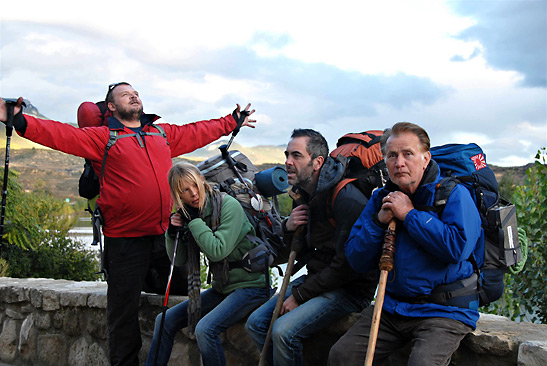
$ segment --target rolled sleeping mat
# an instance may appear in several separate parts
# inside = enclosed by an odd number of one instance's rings
[[[284,193],[285,193],[289,186],[287,178],[287,173],[285,169],[281,167],[275,167],[259,172],[255,174],[255,181],[259,192],[266,197],[270,197]]]

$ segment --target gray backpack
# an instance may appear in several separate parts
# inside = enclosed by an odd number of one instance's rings
[[[216,189],[232,196],[241,204],[247,217],[255,230],[256,236],[248,236],[249,240],[255,243],[255,247],[243,256],[242,263],[243,268],[250,272],[261,272],[268,269],[273,263],[281,249],[285,247],[282,235],[282,219],[279,213],[276,196],[288,187],[285,170],[279,166],[262,172],[241,152],[235,150],[229,152],[230,163],[223,155],[215,156],[196,165],[210,184]]]

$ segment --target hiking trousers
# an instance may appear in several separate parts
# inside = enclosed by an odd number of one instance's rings
[[[272,329],[272,339],[266,357],[269,365],[278,366],[304,366],[303,347],[302,341],[328,326],[345,315],[354,312],[358,312],[370,304],[369,300],[356,297],[350,294],[342,288],[338,288],[315,297],[300,305],[293,310],[281,316],[276,320]],[[250,315],[246,323],[246,330],[260,352],[263,348],[272,316],[279,294],[277,294]],[[285,295],[286,300],[291,294],[291,288],[305,282],[306,274],[291,282]]]
[[[271,292],[270,288],[260,288],[251,287],[237,289],[226,295],[218,292],[212,288],[203,291],[200,296],[201,304],[201,317],[195,329],[196,340],[204,366],[226,365],[226,361],[220,338],[220,334],[233,325],[240,321],[252,311],[270,298]],[[187,309],[188,311],[189,299],[167,310],[165,316],[160,347],[157,351],[161,326],[162,312],[156,318],[153,338],[146,364],[148,366],[153,366],[158,351],[157,366],[164,366],[168,364],[177,333],[183,328],[187,327],[188,319]]]
[[[115,366],[122,365],[139,365],[138,356],[142,344],[138,314],[141,290],[143,286],[150,261],[150,257],[154,242],[163,239],[163,235],[155,235],[133,238],[115,238],[105,237],[105,264],[108,274],[107,281],[108,285],[107,294],[107,321],[109,356],[111,365]]]
[[[448,366],[452,355],[458,348],[461,340],[472,331],[471,327],[459,321],[453,319],[437,317],[421,318],[403,316],[382,311],[380,321],[373,365],[383,365],[389,356],[400,349],[409,342],[413,342],[411,351],[408,361],[408,366]],[[333,366],[362,366],[365,361],[374,309],[373,305],[363,310],[359,319],[337,342],[330,350],[328,365]]]

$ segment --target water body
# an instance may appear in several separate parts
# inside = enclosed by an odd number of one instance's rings
[[[91,244],[93,241],[93,231],[91,223],[91,216],[83,216],[79,217],[77,222],[73,228],[68,231],[69,237],[80,241],[85,244],[85,248],[91,250],[99,250],[99,245],[93,246]]]

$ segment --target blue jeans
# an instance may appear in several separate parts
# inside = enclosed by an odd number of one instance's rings
[[[202,357],[203,365],[225,365],[225,357],[219,336],[222,332],[238,322],[254,309],[266,301],[271,296],[269,288],[249,288],[237,289],[228,295],[224,295],[211,288],[201,293],[201,312],[202,316],[195,329],[196,340]],[[187,314],[188,300],[167,310],[165,318],[157,365],[167,365],[171,354],[175,336],[179,330],[187,326],[188,318]],[[153,338],[146,364],[148,366],[154,365],[156,350],[159,334],[162,315],[161,312],[156,319]]]
[[[307,301],[288,313],[278,318],[274,324],[272,331],[272,344],[268,348],[267,360],[270,365],[280,366],[291,365],[304,365],[302,340],[309,337],[314,333],[328,326],[342,317],[352,312],[359,312],[370,304],[369,300],[356,298],[343,289],[337,289],[322,294]],[[278,296],[276,295],[250,315],[246,323],[246,330],[256,344],[260,352],[263,346]],[[285,296],[287,299],[291,294],[291,288],[304,282],[306,275],[303,275],[290,283]]]

